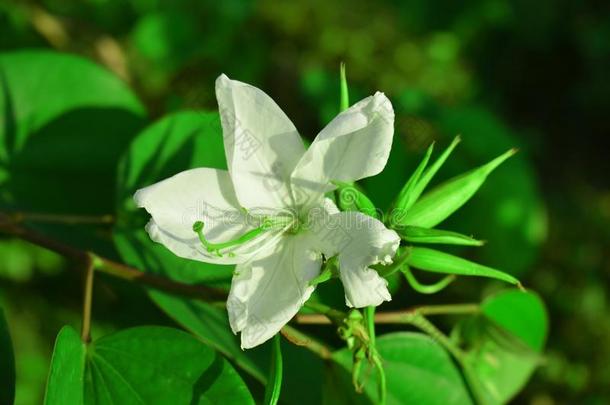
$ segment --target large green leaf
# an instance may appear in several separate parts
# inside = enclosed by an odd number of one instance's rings
[[[480,380],[487,403],[494,404],[507,402],[522,389],[535,369],[539,365],[548,329],[548,320],[544,306],[538,295],[509,289],[487,299],[482,304],[481,315],[467,320],[458,325],[456,332],[467,348],[466,360],[474,374]]]
[[[111,213],[116,167],[118,158],[142,124],[145,114],[143,107],[125,84],[109,72],[89,61],[70,55],[40,50],[31,50],[0,54],[0,204],[24,210],[78,214]]]
[[[67,326],[62,328],[56,340],[51,363],[47,384],[45,398],[45,405],[51,405],[68,403],[77,405],[83,403],[84,399],[84,380],[87,351],[86,345],[81,340],[79,334],[72,328]]]
[[[86,346],[81,343],[75,331],[69,327],[62,329],[57,340],[51,366],[45,403],[50,405],[57,404],[114,404],[118,403],[133,404],[207,404],[215,403],[238,404],[255,404],[246,386],[232,366],[212,349],[187,333],[171,328],[150,326],[134,328],[118,332],[99,339]]]
[[[151,296],[156,303],[178,323],[199,337],[203,341],[217,349],[238,366],[260,382],[266,385],[271,352],[270,341],[258,347],[244,351],[240,347],[239,338],[232,333],[229,324],[226,310],[204,302],[171,295],[157,291],[151,291]],[[283,366],[284,374],[282,379],[281,402],[289,404],[312,403],[319,403],[321,399],[321,392],[323,368],[322,360],[304,348],[289,344],[283,344],[282,349]]]
[[[9,330],[2,310],[0,308],[0,403],[5,404],[12,404],[14,399],[15,391],[15,368],[13,350]]]
[[[387,404],[417,404],[462,405],[471,403],[470,396],[460,373],[445,350],[429,337],[419,333],[401,332],[384,335],[377,339],[376,346],[381,356],[387,380]],[[330,371],[335,378],[327,383],[335,385],[336,391],[338,383],[342,383],[341,389],[345,390],[342,397],[346,398],[352,393],[354,389],[346,375],[352,366],[351,353],[347,348],[333,354],[334,361],[343,368],[344,372],[340,374],[336,367],[331,365]],[[366,395],[373,403],[377,398],[376,375],[372,371],[365,389]],[[358,396],[356,400],[362,403],[371,403]],[[328,395],[333,390],[324,390]],[[355,403],[350,400],[342,403]],[[328,399],[324,403],[332,403]]]

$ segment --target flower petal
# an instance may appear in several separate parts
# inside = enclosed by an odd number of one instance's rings
[[[216,92],[223,129],[225,149],[229,171],[232,177],[237,197],[243,207],[249,208],[278,209],[293,206],[292,194],[289,185],[290,176],[296,164],[305,152],[305,147],[294,125],[272,99],[260,89],[242,82],[231,80],[225,75],[220,75],[216,82]]]
[[[303,235],[285,235],[278,244],[250,262],[236,266],[236,270],[227,302],[227,307],[231,327],[234,333],[241,332],[241,348],[251,348],[264,342],[277,333],[298,311],[314,290],[308,283],[319,274],[322,260],[320,255],[308,249]]]
[[[228,171],[207,168],[198,168],[185,171],[162,181],[137,191],[134,197],[137,206],[145,208],[153,218],[146,227],[151,239],[164,245],[175,254],[181,257],[205,262],[221,264],[234,264],[246,261],[261,248],[279,238],[279,232],[267,232],[252,240],[227,251],[233,253],[220,256],[204,248],[193,229],[193,224],[197,221],[204,221],[204,235],[210,242],[218,243],[236,239],[257,225],[240,210]]]
[[[395,254],[401,239],[395,231],[387,229],[384,224],[376,219],[358,212],[349,211],[331,215],[323,226],[315,229],[315,237],[318,241],[317,246],[323,248],[322,252],[328,257],[338,255],[340,277],[343,283],[345,291],[346,304],[351,307],[377,306],[384,301],[390,301],[391,297],[387,289],[387,281],[369,266],[379,263],[390,263]]]
[[[374,95],[362,100],[336,117],[321,131],[297,165],[291,176],[294,194],[297,205],[307,205],[319,200],[322,194],[333,188],[331,181],[349,182],[372,176],[382,171],[386,164],[391,147],[394,127],[394,115],[392,104],[384,94],[378,92]]]

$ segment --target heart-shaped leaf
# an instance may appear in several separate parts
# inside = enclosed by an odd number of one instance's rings
[[[101,338],[85,346],[71,327],[64,327],[58,336],[53,356],[45,401],[46,405],[63,404],[115,404],[119,403],[140,404],[208,404],[212,403],[235,404],[255,404],[246,386],[237,373],[217,352],[187,333],[171,328],[150,326],[128,329]]]
[[[472,403],[470,397],[460,372],[454,364],[448,353],[429,337],[419,333],[402,332],[383,335],[377,339],[376,348],[381,356],[387,380],[387,404],[433,404],[446,405],[453,404],[460,405]],[[341,388],[344,399],[351,393],[355,398],[343,403],[374,403],[377,398],[376,373],[372,372],[365,387],[366,400],[354,393],[354,388],[346,371],[350,371],[352,366],[351,353],[347,348],[334,353],[333,358],[337,364],[331,367],[330,371],[335,375],[333,381],[326,382],[335,386],[334,390],[325,390],[326,393],[337,390],[337,383],[341,382]],[[343,368],[343,373],[338,373],[337,365]],[[324,403],[332,403],[328,399]]]

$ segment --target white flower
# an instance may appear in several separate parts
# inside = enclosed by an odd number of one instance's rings
[[[219,264],[236,264],[227,306],[231,326],[234,333],[241,332],[242,349],[257,346],[276,334],[298,311],[315,289],[308,283],[320,274],[323,258],[337,257],[347,305],[354,307],[376,306],[391,299],[386,281],[368,266],[377,263],[386,263],[394,256],[400,240],[396,232],[387,229],[380,221],[357,212],[342,212],[323,194],[334,189],[332,181],[351,182],[377,174],[384,168],[392,144],[394,113],[390,101],[381,93],[365,98],[333,119],[319,134],[307,150],[294,125],[270,97],[257,88],[221,75],[216,82],[216,93],[221,115],[228,171],[206,168],[188,170],[138,191],[134,197],[139,207],[145,207],[152,217],[147,227],[150,237],[181,257]],[[197,221],[199,234],[192,231]]]

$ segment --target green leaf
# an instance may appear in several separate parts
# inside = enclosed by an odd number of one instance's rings
[[[541,360],[541,354],[548,331],[548,318],[543,304],[539,297],[532,293],[509,290],[499,293],[486,299],[481,306],[481,315],[464,321],[454,331],[465,344],[467,350],[465,358],[470,368],[479,380],[489,403],[507,403],[522,389]]]
[[[233,335],[230,328],[226,310],[201,301],[184,298],[157,291],[150,291],[151,297],[169,316],[208,344],[220,351],[235,364],[263,384],[267,384],[267,373],[272,350],[272,342],[268,342],[258,347],[244,351],[240,348],[239,337]],[[308,350],[291,344],[283,346],[282,354],[283,366],[283,372],[281,399],[283,403],[297,404],[306,403],[320,403],[322,380],[323,364],[322,360]],[[301,371],[308,370],[307,374]]]
[[[150,326],[132,328],[103,337],[86,346],[81,343],[76,332],[67,326],[59,334],[54,352],[45,404],[113,404],[117,403],[152,404],[203,404],[216,403],[239,404],[255,404],[246,386],[232,366],[213,350],[192,336],[176,329]]]
[[[5,404],[12,404],[14,400],[15,390],[15,370],[14,357],[10,334],[7,323],[2,310],[0,308],[0,403]]]
[[[270,373],[266,387],[264,403],[271,405],[276,405],[279,400],[281,390],[283,373],[283,364],[281,346],[281,336],[278,332],[273,339],[272,347],[271,366]]]
[[[56,340],[51,362],[51,367],[49,373],[44,401],[45,405],[78,404],[83,404],[84,398],[85,368],[87,352],[86,345],[82,342],[78,333],[72,327],[66,326],[61,329]]]
[[[503,162],[516,153],[516,150],[512,149],[502,155],[482,166],[454,178],[438,186],[429,192],[416,202],[411,209],[407,212],[401,224],[405,226],[409,225],[430,228],[435,226],[441,222],[457,210],[472,197],[484,182],[489,174]]]
[[[0,205],[28,211],[80,214],[107,214],[112,212],[115,175],[118,158],[143,123],[145,116],[144,108],[125,84],[111,73],[89,61],[75,56],[47,51],[30,50],[0,54]]]
[[[175,321],[197,336],[207,344],[213,347],[257,380],[266,383],[266,371],[268,355],[257,350],[243,351],[240,346],[239,338],[232,333],[225,308],[219,308],[203,301],[184,298],[158,291],[152,290],[149,293],[154,302]]]
[[[419,333],[402,332],[383,335],[377,339],[376,347],[381,356],[387,380],[387,404],[427,404],[460,405],[472,403],[460,373],[445,350],[429,337]],[[343,401],[333,402],[327,397],[323,403],[373,403],[377,398],[376,376],[373,369],[365,387],[366,400],[360,395],[355,394],[349,376],[352,365],[352,353],[347,349],[342,349],[333,355],[334,364],[330,365],[329,374],[336,377],[325,382],[333,385],[325,389],[326,394],[342,397]],[[341,392],[332,394],[333,388],[336,392],[340,386]]]
[[[439,244],[474,246],[482,246],[484,242],[465,235],[450,231],[410,226],[409,226],[396,230],[404,240],[414,243]]]
[[[411,252],[407,260],[407,264],[418,269],[432,272],[450,274],[469,276],[489,277],[517,285],[520,285],[519,281],[511,275],[495,269],[475,263],[465,259],[439,251],[427,248],[419,247],[412,247]]]

